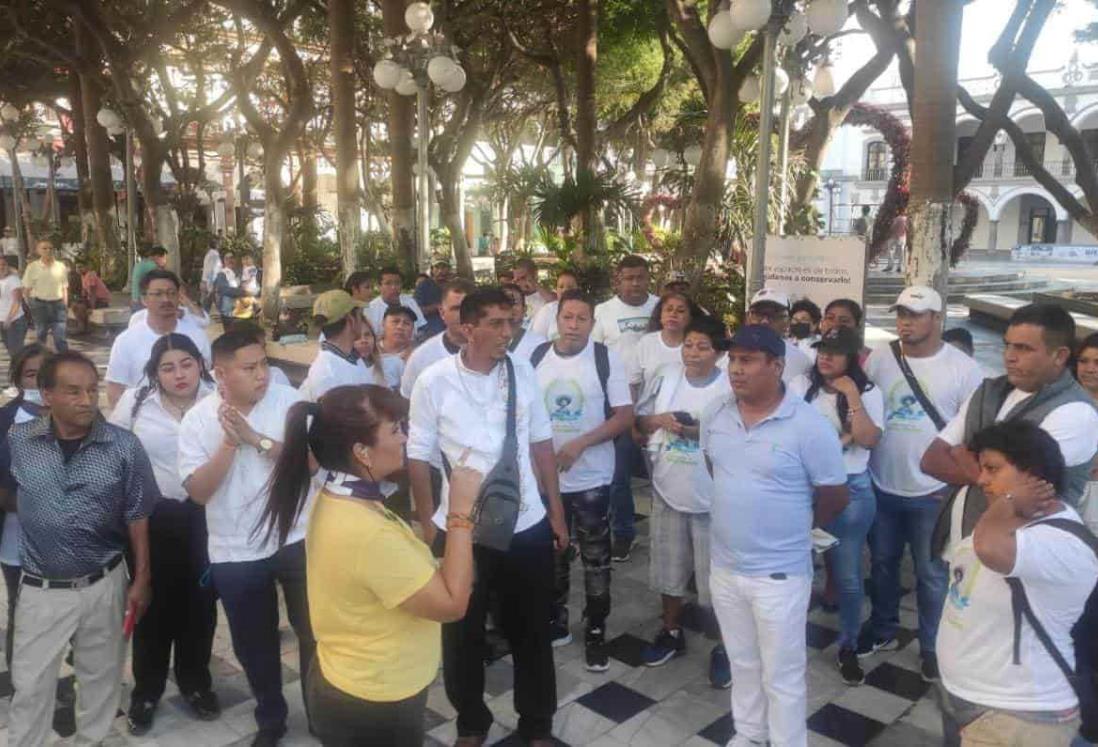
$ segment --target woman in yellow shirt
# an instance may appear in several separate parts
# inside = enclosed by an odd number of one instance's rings
[[[473,580],[472,525],[469,516],[482,476],[459,464],[451,476],[446,551],[438,569],[429,549],[403,520],[385,509],[378,483],[404,467],[406,401],[390,389],[373,385],[335,387],[314,403],[299,402],[289,410],[285,442],[273,473],[264,523],[283,543],[297,515],[308,507],[312,462],[327,471],[327,480],[312,506],[306,541],[308,606],[318,649],[305,690],[312,728],[324,745],[418,745],[423,743],[423,721],[427,689],[438,671],[441,649],[441,622],[460,620],[466,612]]]

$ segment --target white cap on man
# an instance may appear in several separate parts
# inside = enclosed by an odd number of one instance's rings
[[[940,312],[944,309],[942,299],[938,292],[928,286],[911,286],[904,289],[889,310],[894,312],[898,309],[902,308],[914,313]]]
[[[755,294],[751,302],[751,306],[764,302],[778,305],[788,309],[790,306],[790,301],[787,294],[778,290],[764,287]]]

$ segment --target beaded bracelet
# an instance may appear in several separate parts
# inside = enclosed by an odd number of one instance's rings
[[[468,514],[463,514],[452,512],[447,515],[446,527],[448,531],[452,529],[468,529],[473,530],[474,524]]]

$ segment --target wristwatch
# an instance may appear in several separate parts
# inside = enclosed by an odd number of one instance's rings
[[[266,454],[274,447],[274,442],[272,439],[265,437],[260,437],[257,450],[262,456]]]

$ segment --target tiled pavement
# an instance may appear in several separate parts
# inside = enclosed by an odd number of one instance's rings
[[[559,707],[554,722],[554,735],[562,744],[612,747],[619,745],[724,745],[733,733],[728,692],[711,689],[706,672],[711,643],[696,631],[688,631],[688,654],[654,670],[640,664],[640,650],[658,628],[659,598],[648,589],[647,521],[639,521],[639,543],[630,562],[615,565],[612,589],[614,608],[608,623],[608,639],[612,654],[610,671],[592,674],[584,669],[581,622],[575,622],[573,633],[578,642],[555,650]],[[932,695],[918,673],[918,644],[910,641],[915,623],[914,594],[907,593],[902,599],[903,648],[865,660],[867,682],[853,689],[840,681],[835,664],[838,616],[813,609],[805,636],[808,649],[808,720],[811,745],[935,745],[940,743],[939,713]],[[130,738],[120,716],[106,745],[134,744],[189,747],[249,744],[254,733],[254,701],[232,649],[222,613],[214,643],[213,680],[225,711],[219,720],[205,724],[188,716],[174,685],[170,681],[152,732],[141,739]],[[512,733],[517,721],[512,702],[512,665],[508,655],[487,666],[486,700],[496,719],[490,734],[489,744],[521,744]],[[291,715],[285,745],[316,744],[306,731],[297,666],[296,640],[288,624],[283,625],[283,676]],[[430,687],[426,719],[429,745],[451,744],[456,734],[455,715],[438,680]],[[61,689],[70,695],[60,700],[54,721],[59,743],[66,744],[74,729],[70,671],[66,666]],[[8,673],[0,670],[0,742],[5,744],[11,683]],[[106,366],[107,348],[93,341],[75,340],[72,346],[89,354],[101,366]],[[582,571],[578,561],[573,571],[573,611],[581,609]],[[648,490],[638,482],[638,513],[648,513]],[[0,372],[6,380],[7,359],[0,351]],[[6,602],[0,602],[0,620],[6,620]],[[133,679],[127,676],[124,705]]]

